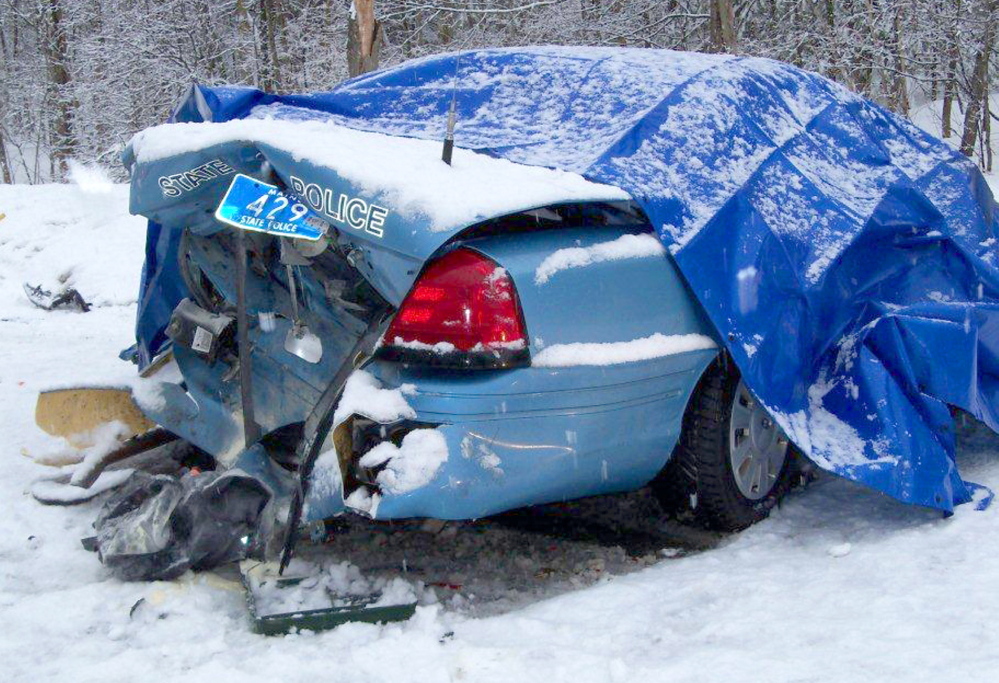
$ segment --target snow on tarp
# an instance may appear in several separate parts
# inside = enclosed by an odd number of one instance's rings
[[[971,162],[914,126],[817,75],[769,60],[663,51],[587,48],[525,48],[469,52],[427,58],[356,78],[325,94],[271,96],[248,88],[196,88],[174,114],[174,121],[224,121],[236,118],[326,121],[365,131],[441,141],[452,96],[457,104],[456,145],[505,160],[577,173],[591,181],[621,187],[641,205],[690,284],[751,387],[798,446],[822,467],[908,502],[948,510],[972,497],[955,469],[951,405],[965,409],[995,429],[999,428],[999,272],[996,261],[997,211],[985,181]]]

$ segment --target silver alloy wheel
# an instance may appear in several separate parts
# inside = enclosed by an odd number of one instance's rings
[[[779,427],[770,417],[762,405],[752,396],[744,382],[740,380],[732,403],[729,430],[729,455],[731,468],[735,482],[741,494],[750,500],[761,500],[771,492],[780,474],[787,456],[788,440]]]

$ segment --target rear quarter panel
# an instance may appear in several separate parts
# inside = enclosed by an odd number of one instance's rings
[[[417,390],[410,400],[420,419],[439,425],[453,455],[435,482],[403,496],[384,496],[378,511],[379,518],[426,516],[457,519],[485,516],[516,507],[639,488],[657,474],[666,463],[678,437],[684,410],[698,379],[717,351],[709,349],[612,365],[538,366],[499,371],[450,371],[377,361],[370,369],[389,387],[411,382]],[[626,342],[659,333],[666,335],[714,334],[667,253],[652,256],[608,261],[557,271],[545,280],[536,276],[540,264],[560,249],[588,247],[617,239],[629,230],[599,227],[484,237],[464,242],[501,264],[513,278],[525,317],[532,357],[555,344]]]
[[[660,333],[665,335],[700,334],[713,336],[712,327],[665,249],[660,255],[600,261],[541,274],[539,269],[546,259],[568,249],[586,249],[611,242],[633,231],[617,228],[601,227],[543,231],[517,235],[482,238],[465,243],[497,261],[509,272],[515,283],[527,323],[532,357],[550,345],[576,343],[603,343],[629,341]]]

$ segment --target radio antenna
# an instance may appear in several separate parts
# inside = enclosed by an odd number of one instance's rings
[[[461,54],[459,52],[455,61],[455,67],[452,82],[452,94],[447,121],[447,124],[442,155],[442,160],[450,166],[452,161],[454,142],[454,132],[456,120],[456,93],[458,72]]]

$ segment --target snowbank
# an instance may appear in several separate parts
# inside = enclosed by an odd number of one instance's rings
[[[106,386],[128,386],[136,377],[135,366],[118,360],[117,352],[134,344],[134,310],[144,256],[146,220],[128,214],[128,186],[102,184],[98,173],[79,171],[84,185],[0,186],[0,214],[7,214],[0,224],[0,312],[6,340],[13,344],[24,344],[20,379],[37,390],[83,384]],[[46,312],[31,305],[21,287],[26,282],[54,292],[72,286],[94,307],[89,313],[61,310]],[[52,357],[68,358],[91,342],[106,342],[107,353],[78,357],[75,362],[56,362]]]
[[[146,220],[128,215],[128,187],[124,185],[105,185],[91,172],[80,171],[82,185],[0,186],[0,212],[7,215],[0,223],[0,236],[3,248],[0,252],[0,296],[10,304],[16,303],[18,310],[31,308],[21,289],[22,282],[27,282],[55,292],[67,286],[78,289],[86,301],[97,307],[128,305],[136,302],[143,260]]]

